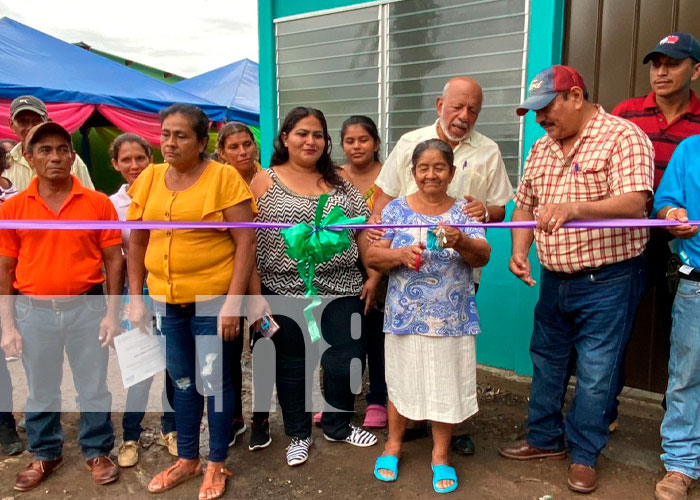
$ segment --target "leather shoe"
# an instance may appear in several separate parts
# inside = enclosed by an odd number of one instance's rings
[[[569,471],[568,482],[568,487],[573,491],[581,493],[592,493],[597,487],[597,480],[595,468],[593,467],[580,464],[571,464]]]
[[[475,451],[474,444],[472,440],[467,433],[451,437],[451,447],[454,452],[461,455],[473,455]]]
[[[656,484],[655,493],[655,498],[658,500],[686,500],[687,496],[687,492],[693,480],[688,476],[676,471],[671,471],[666,473],[663,479]]]
[[[119,468],[108,456],[98,456],[86,461],[86,467],[91,473],[96,484],[101,485],[107,484],[116,481],[119,476]]]
[[[32,462],[23,470],[18,474],[14,486],[15,490],[23,492],[31,490],[37,486],[50,474],[62,466],[64,458],[60,457],[54,460],[46,461],[37,460]]]
[[[514,460],[527,460],[544,458],[555,459],[564,459],[566,455],[566,450],[547,450],[536,448],[530,445],[525,441],[521,441],[510,446],[498,448],[499,454],[506,458]]]

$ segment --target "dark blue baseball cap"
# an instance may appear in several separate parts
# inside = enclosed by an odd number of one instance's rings
[[[677,32],[664,37],[655,48],[646,55],[643,60],[644,64],[648,63],[656,54],[662,54],[674,59],[682,60],[687,58],[691,58],[700,63],[700,43],[691,33]]]

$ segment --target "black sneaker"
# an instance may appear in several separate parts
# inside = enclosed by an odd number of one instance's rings
[[[468,434],[460,434],[462,435],[453,436],[451,439],[451,448],[455,453],[466,456],[473,455],[475,451],[474,444],[472,440]]]
[[[268,447],[272,442],[270,434],[268,419],[264,419],[261,425],[257,425],[253,422],[251,422],[251,432],[249,446],[249,451],[256,451]]]
[[[24,444],[18,435],[15,426],[14,420],[11,422],[5,422],[0,425],[0,446],[3,452],[9,455],[16,455],[22,453],[25,448]]]
[[[246,432],[247,428],[243,418],[239,419],[234,419],[231,428],[231,435],[229,445],[229,447],[235,445],[238,436]]]

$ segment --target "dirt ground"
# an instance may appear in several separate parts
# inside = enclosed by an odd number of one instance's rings
[[[513,463],[498,456],[498,444],[523,438],[529,387],[525,379],[491,369],[480,368],[478,374],[480,412],[465,425],[476,443],[476,454],[470,457],[454,456],[453,461],[461,483],[454,497],[490,500],[559,500],[580,498],[626,500],[653,499],[654,484],[661,476],[659,425],[663,414],[658,401],[625,395],[621,407],[620,428],[612,437],[598,465],[600,487],[588,497],[570,492],[566,486],[568,460],[543,460]],[[423,439],[407,443],[404,448],[398,482],[382,484],[372,476],[374,460],[381,451],[386,434],[380,430],[378,446],[361,449],[342,443],[326,442],[319,428],[314,429],[314,441],[309,461],[300,467],[291,468],[286,465],[284,451],[288,441],[283,432],[280,411],[271,415],[272,443],[268,449],[253,453],[247,450],[248,432],[229,450],[228,465],[235,474],[229,482],[225,498],[333,499],[360,498],[418,499],[439,497],[432,491],[430,465],[430,439]],[[141,460],[135,467],[122,470],[120,481],[106,486],[96,486],[86,470],[76,442],[78,414],[66,412],[62,418],[65,433],[64,466],[33,492],[19,493],[12,490],[15,475],[31,460],[28,451],[17,457],[0,457],[0,499],[45,499],[150,498],[145,486],[152,476],[175,461],[164,449],[154,443],[159,424],[158,413],[148,413],[145,419]],[[193,480],[157,497],[164,500],[196,499],[200,481]],[[16,408],[22,407],[24,377],[20,363],[12,363],[10,367],[15,387]],[[111,363],[110,387],[117,401],[120,390],[118,369]],[[64,402],[74,398],[70,376],[64,376]],[[361,425],[365,398],[358,397],[356,423]],[[121,439],[121,416],[115,412],[114,417],[118,444]],[[250,407],[250,385],[244,385],[244,407]],[[152,402],[159,393],[160,381],[156,381],[151,392]],[[690,492],[689,500],[700,500],[700,488]],[[246,380],[249,380],[249,365],[245,359]],[[206,452],[206,440],[201,446]]]

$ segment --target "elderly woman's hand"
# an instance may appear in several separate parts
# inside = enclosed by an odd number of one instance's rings
[[[403,265],[407,267],[412,270],[419,271],[422,261],[423,245],[410,245],[412,246],[403,247],[399,249],[400,255],[400,259]]]
[[[455,248],[459,243],[463,233],[457,228],[450,226],[441,224],[439,227],[442,227],[445,233],[445,241],[443,245],[444,248]]]

